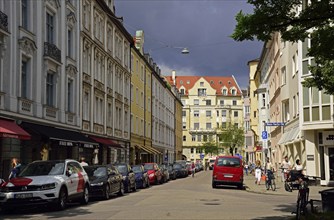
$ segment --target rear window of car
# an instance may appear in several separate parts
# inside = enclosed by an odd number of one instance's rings
[[[241,163],[240,165],[240,160],[237,158],[218,158],[217,160],[217,164],[215,165],[219,166],[234,167],[240,167]]]

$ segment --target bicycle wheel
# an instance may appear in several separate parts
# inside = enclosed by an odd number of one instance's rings
[[[270,187],[270,183],[269,180],[266,180],[265,183],[266,188],[268,191]]]
[[[302,207],[301,208],[302,203],[300,197],[299,197],[297,201],[297,205],[296,209],[297,207],[296,214],[296,220],[300,220],[301,215],[301,211]]]

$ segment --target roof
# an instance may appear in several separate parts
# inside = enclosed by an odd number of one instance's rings
[[[237,90],[236,96],[241,96],[242,94],[241,90],[238,85],[234,77],[235,76],[175,76],[175,85],[172,79],[172,76],[166,76],[165,78],[170,84],[176,86],[176,87],[179,91],[182,86],[186,89],[185,90],[184,94],[188,95],[189,90],[193,88],[196,83],[202,78],[206,80],[210,85],[212,88],[216,90],[216,95],[222,95],[222,90],[225,86],[228,90],[227,96],[232,96],[230,89],[233,87]]]

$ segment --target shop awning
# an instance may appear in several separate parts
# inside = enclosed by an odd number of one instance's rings
[[[110,139],[106,138],[99,137],[95,136],[88,136],[92,139],[101,144],[108,146],[121,148],[123,147],[119,144]]]
[[[94,142],[94,141],[83,134],[75,131],[69,130],[48,126],[36,124],[31,123],[23,122],[22,127],[32,134],[32,133],[36,133],[49,139],[59,141],[58,145],[65,146],[73,146],[76,144],[78,144],[83,147],[87,148],[91,148],[98,147],[98,143]]]
[[[294,142],[294,140],[298,139],[299,133],[300,135],[300,131],[299,127],[295,127],[284,133],[283,134],[278,143],[280,145],[288,144]]]
[[[24,140],[29,140],[31,137],[28,133],[19,126],[13,121],[4,119],[0,119],[0,137],[9,138],[14,138]]]
[[[162,154],[162,153],[149,146],[139,146],[137,145],[139,148],[145,151],[150,154]]]

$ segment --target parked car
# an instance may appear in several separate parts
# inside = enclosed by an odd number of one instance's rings
[[[126,163],[120,163],[114,165],[119,171],[122,175],[123,177],[123,181],[125,192],[127,192],[127,193],[131,191],[133,192],[136,191],[136,186],[135,175],[133,171],[132,170],[130,165]]]
[[[136,185],[137,188],[146,188],[150,186],[149,178],[147,172],[145,170],[143,165],[133,165],[132,168],[133,172],[135,173]]]
[[[51,160],[47,161],[35,161],[29,164],[14,178],[1,185],[0,190],[0,204],[3,210],[9,211],[24,206],[46,205],[51,204],[59,210],[65,209],[68,202],[71,201],[78,201],[82,204],[88,204],[89,198],[89,180],[87,174],[78,161],[72,160]]]
[[[162,176],[162,183],[165,183],[169,181],[170,177],[169,178],[169,173],[167,167],[167,165],[165,164],[159,164],[159,169],[161,170]]]
[[[87,174],[89,178],[90,182],[90,186],[89,193],[90,197],[101,197],[107,200],[109,199],[112,194],[116,194],[120,196],[124,195],[124,190],[123,179],[122,174],[120,174],[116,167],[112,166],[99,165],[95,165],[93,166],[85,166],[83,167]]]
[[[185,165],[183,165],[180,163],[174,163],[173,166],[174,172],[175,170],[176,178],[183,178],[188,176],[188,170],[187,170]]]
[[[212,186],[214,189],[218,185],[235,185],[240,189],[244,188],[243,187],[243,168],[242,161],[239,157],[233,156],[218,156],[215,162],[213,167],[212,182]]]
[[[144,163],[144,169],[146,170],[149,177],[149,180],[150,184],[156,184],[161,183],[162,179],[162,174],[157,164],[158,163]]]
[[[176,173],[173,167],[173,164],[169,164],[168,163],[167,168],[169,175],[170,180],[175,180],[176,178]]]

